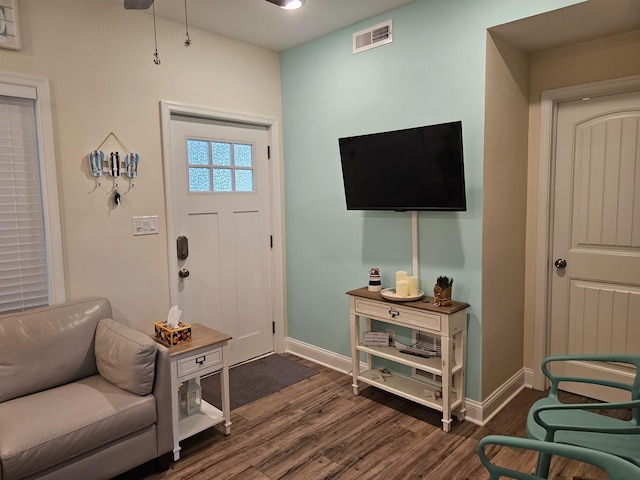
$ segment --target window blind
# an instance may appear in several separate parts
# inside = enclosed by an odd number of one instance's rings
[[[18,311],[37,306],[48,304],[48,279],[43,212],[37,144],[37,137],[35,117],[35,101],[30,98],[22,98],[0,95],[0,312]]]

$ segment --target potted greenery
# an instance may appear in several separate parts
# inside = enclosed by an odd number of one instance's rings
[[[433,289],[434,293],[434,298],[433,303],[437,306],[447,306],[452,304],[452,292],[453,278],[449,279],[449,277],[445,276],[439,276]]]

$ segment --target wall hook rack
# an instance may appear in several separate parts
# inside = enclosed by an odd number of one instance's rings
[[[110,132],[95,150],[90,152],[89,157],[90,172],[96,178],[96,187],[101,185],[100,178],[104,175],[110,175],[112,178],[114,194],[114,201],[118,206],[120,197],[118,190],[118,179],[122,173],[129,179],[131,189],[134,185],[134,181],[138,174],[139,158],[139,154],[130,151],[118,137],[115,133]],[[108,158],[101,149],[103,146],[112,136],[123,150],[123,155],[118,151],[111,151]]]

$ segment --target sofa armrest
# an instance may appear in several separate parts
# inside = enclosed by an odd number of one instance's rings
[[[168,348],[160,344],[156,343],[157,349],[155,371],[155,379],[152,393],[156,397],[157,433],[157,451],[158,457],[173,450],[172,403],[171,372],[170,357]]]

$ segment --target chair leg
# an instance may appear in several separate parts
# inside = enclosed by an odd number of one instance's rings
[[[536,469],[536,475],[545,479],[548,477],[550,468],[551,456],[550,454],[539,452],[538,459]]]

